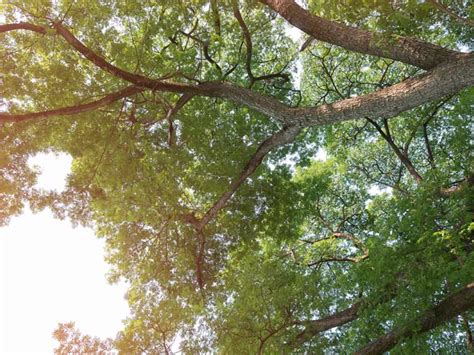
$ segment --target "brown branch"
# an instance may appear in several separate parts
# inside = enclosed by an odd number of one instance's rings
[[[325,258],[322,258],[316,261],[307,264],[307,267],[312,267],[317,266],[317,270],[322,264],[326,263],[335,262],[344,262],[357,263],[358,259],[357,258],[349,257],[329,257]]]
[[[193,226],[196,231],[198,237],[197,244],[197,248],[195,260],[197,282],[204,298],[204,289],[205,283],[203,270],[204,266],[205,247],[206,239],[203,230],[208,223],[217,216],[220,210],[224,208],[227,202],[252,173],[260,166],[265,156],[273,149],[277,147],[288,143],[294,140],[300,130],[300,127],[291,126],[284,128],[271,136],[261,144],[239,175],[231,184],[227,190],[216,200],[212,206],[204,215],[200,220],[192,213],[185,214],[181,216],[182,220]]]
[[[471,283],[462,289],[452,294],[435,306],[427,310],[411,321],[407,323],[407,325],[393,330],[380,337],[357,351],[355,354],[382,354],[396,346],[400,342],[412,336],[424,333],[439,326],[457,316],[474,307],[474,283]]]
[[[258,76],[254,76],[251,69],[253,46],[252,41],[251,34],[241,14],[239,9],[237,0],[233,0],[232,3],[234,16],[237,20],[241,28],[243,33],[247,51],[245,64],[247,73],[249,77],[250,81],[249,87],[252,87],[254,83],[258,81],[271,79],[279,77],[287,81],[289,80],[289,75],[282,73],[286,66],[281,70],[279,72],[265,75]]]
[[[234,16],[237,20],[242,30],[244,36],[246,47],[246,70],[248,75],[250,79],[250,85],[251,87],[254,81],[254,77],[252,73],[251,66],[253,46],[250,32],[244,20],[243,19],[238,6],[237,0],[233,0],[232,3],[233,12]]]
[[[198,85],[193,85],[173,82],[166,80],[153,79],[137,74],[125,71],[111,64],[87,47],[81,42],[68,30],[61,24],[55,23],[54,28],[67,42],[99,68],[117,77],[135,84],[136,85],[158,91],[163,91],[185,93],[196,95],[214,97],[223,97],[256,110],[266,115],[271,116],[280,120],[284,120],[287,113],[288,107],[273,98],[259,94],[251,90],[230,84],[218,82],[210,82]]]
[[[323,332],[336,327],[341,326],[354,320],[358,318],[358,314],[364,304],[364,301],[358,301],[348,308],[344,310],[335,313],[327,317],[320,319],[303,322],[305,329],[297,335],[293,341],[289,345],[295,348],[300,346],[312,338]]]
[[[412,130],[406,143],[405,144],[403,149],[406,155],[408,153],[409,147],[416,134],[416,133],[420,127],[421,126],[427,126],[431,121],[437,114],[442,106],[444,106],[452,97],[453,96],[449,96],[434,107],[434,108],[430,115],[425,119],[421,121],[417,124],[415,126]]]
[[[136,85],[155,90],[174,92],[187,92],[192,91],[193,87],[194,86],[185,84],[175,83],[164,80],[151,79],[142,75],[126,71],[119,68],[106,61],[106,60],[87,47],[80,41],[66,28],[61,23],[55,22],[53,26],[57,33],[62,37],[75,49],[99,68],[111,74],[112,75],[130,82]]]
[[[265,156],[274,148],[284,145],[293,141],[301,129],[296,126],[288,126],[279,131],[271,136],[260,145],[257,150],[247,163],[246,165],[237,178],[232,182],[227,191],[223,193],[220,197],[206,213],[196,226],[200,230],[212,220],[224,206],[241,185],[261,164]]]
[[[213,15],[214,25],[215,30],[218,36],[222,35],[221,34],[221,24],[220,17],[219,13],[218,0],[211,0],[210,2],[211,6],[211,10]]]
[[[206,239],[204,235],[202,230],[197,230],[198,240],[195,260],[196,274],[196,278],[200,291],[204,297],[204,288],[205,284],[204,275],[204,265],[205,247]]]
[[[173,147],[175,145],[176,141],[175,131],[174,127],[173,120],[174,117],[183,106],[192,99],[193,95],[189,94],[183,94],[178,100],[174,106],[170,108],[167,112],[166,117],[165,117],[168,123],[168,143],[169,147]]]
[[[389,118],[426,103],[446,97],[474,84],[474,54],[460,54],[458,59],[440,65],[426,73],[403,81],[372,93],[327,104],[313,107],[290,109],[290,114],[287,121],[299,122],[302,126],[310,126],[330,124],[363,117],[376,118]]]
[[[431,69],[455,56],[457,52],[416,39],[398,36],[385,39],[383,34],[364,30],[349,26],[322,18],[312,14],[300,6],[293,0],[259,0],[268,6],[278,13],[290,23],[304,32],[318,40],[337,45],[349,50],[361,53],[366,54],[393,59],[425,69]]]
[[[348,323],[357,319],[364,308],[368,306],[374,307],[378,305],[383,304],[393,299],[397,294],[397,290],[402,286],[393,282],[391,282],[386,284],[384,288],[386,292],[379,297],[370,299],[368,298],[364,298],[360,299],[348,308],[321,319],[294,322],[294,325],[305,326],[304,330],[296,336],[293,340],[289,342],[289,345],[296,348],[323,332]],[[403,273],[397,273],[396,276],[398,280],[403,277]]]
[[[0,112],[0,122],[5,121],[14,122],[60,116],[64,116],[76,114],[91,111],[110,104],[123,98],[131,96],[145,90],[146,89],[134,86],[130,86],[126,88],[114,93],[109,94],[99,100],[84,104],[80,104],[46,111],[18,114],[12,114]]]
[[[462,89],[474,84],[474,54],[458,54],[448,63],[439,65],[429,72],[375,92],[361,96],[347,99],[324,105],[306,108],[291,108],[270,97],[260,94],[248,89],[227,83],[217,82],[211,82],[195,85],[148,78],[144,76],[125,71],[111,64],[88,48],[72,35],[63,25],[55,23],[55,28],[72,46],[97,66],[115,76],[121,78],[137,85],[155,90],[184,93],[190,93],[195,95],[226,98],[255,110],[263,114],[287,123],[303,126],[314,126],[328,124],[365,117],[383,117],[388,118],[425,103],[451,95]]]
[[[424,123],[423,126],[423,134],[424,138],[425,146],[427,150],[428,160],[432,168],[433,169],[437,168],[436,167],[433,154],[430,143],[427,130],[427,123]]]
[[[257,352],[258,355],[264,354],[264,348],[267,341],[272,337],[281,331],[287,328],[292,325],[293,325],[293,322],[289,322],[287,318],[284,323],[280,326],[277,328],[269,330],[269,333],[265,336],[263,338],[259,338],[260,343]]]
[[[470,174],[463,179],[450,184],[452,186],[443,187],[439,190],[439,194],[444,197],[449,197],[458,192],[461,191],[466,188],[472,188],[474,185],[474,175]]]
[[[413,177],[419,184],[423,179],[419,173],[418,173],[410,160],[407,155],[405,155],[395,143],[392,138],[389,131],[388,127],[387,120],[383,120],[386,127],[385,133],[380,126],[373,120],[366,118],[376,129],[393,150],[402,163]]]
[[[18,30],[27,30],[35,32],[42,34],[46,34],[47,31],[45,27],[36,25],[29,23],[22,22],[20,23],[6,24],[0,25],[0,33],[9,32],[9,31]]]
[[[218,63],[212,58],[209,52],[209,40],[202,40],[199,38],[193,35],[192,32],[188,33],[187,33],[183,31],[178,32],[189,38],[193,39],[193,40],[201,45],[203,49],[204,56],[209,63],[215,66],[221,76],[222,74],[222,70]]]

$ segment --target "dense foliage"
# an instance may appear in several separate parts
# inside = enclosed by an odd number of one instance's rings
[[[59,217],[94,227],[98,236],[106,239],[111,283],[124,278],[130,286],[127,296],[132,314],[115,340],[104,342],[77,334],[72,324],[63,325],[54,333],[60,343],[59,354],[73,351],[106,352],[113,348],[123,353],[168,353],[179,348],[186,353],[259,353],[266,352],[351,353],[390,332],[398,335],[392,353],[463,353],[472,349],[473,295],[460,311],[445,317],[443,305],[456,310],[457,296],[474,282],[473,225],[472,87],[433,97],[391,115],[363,115],[347,121],[336,120],[303,126],[289,138],[270,147],[268,155],[257,156],[268,138],[292,125],[291,117],[282,119],[253,103],[249,92],[276,99],[288,107],[315,107],[369,94],[424,73],[424,69],[396,59],[357,53],[303,34],[295,41],[293,26],[270,7],[254,1],[210,1],[12,0],[1,3],[0,24],[28,23],[38,27],[0,30],[0,120],[0,219],[4,224],[28,202],[36,211],[49,206]],[[377,33],[373,40],[390,48],[406,35],[459,52],[472,48],[473,6],[466,1],[310,0],[306,5],[312,14]],[[35,188],[35,172],[26,164],[30,156],[43,151],[66,152],[74,158],[65,192],[42,191]],[[199,88],[186,91],[141,85],[102,65],[66,35],[71,33],[89,50],[119,69],[164,83],[180,83]],[[123,95],[80,110],[9,119],[11,115],[82,106],[122,90],[131,83],[135,86]],[[208,83],[233,83],[219,93],[201,94]],[[208,211],[228,192],[233,191],[214,214]],[[391,97],[372,106],[390,107]],[[472,59],[465,75],[472,78]]]

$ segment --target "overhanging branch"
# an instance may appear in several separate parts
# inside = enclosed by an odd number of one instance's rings
[[[0,122],[18,122],[28,120],[39,119],[60,116],[64,116],[76,114],[91,111],[101,107],[106,106],[123,98],[131,96],[145,90],[146,89],[134,86],[130,86],[122,90],[109,94],[98,100],[84,104],[80,104],[46,111],[18,114],[12,114],[0,112]]]
[[[456,56],[457,52],[435,45],[413,38],[398,36],[389,38],[385,35],[381,33],[372,32],[349,26],[333,21],[328,20],[312,14],[300,6],[293,0],[260,0],[260,2],[267,5],[294,26],[318,40],[336,45],[355,52],[393,59],[428,70]]]

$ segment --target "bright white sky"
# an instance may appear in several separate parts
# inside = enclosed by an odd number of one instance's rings
[[[73,229],[69,221],[61,221],[53,218],[50,210],[34,215],[27,209],[22,216],[13,218],[9,226],[0,228],[0,354],[51,354],[56,344],[51,335],[59,322],[75,321],[77,326],[83,333],[98,336],[102,338],[113,337],[123,327],[121,322],[128,314],[128,307],[124,297],[126,289],[125,285],[108,285],[105,275],[109,267],[104,261],[104,241],[96,238],[92,229],[78,227]],[[71,158],[65,155],[42,154],[31,161],[35,165],[39,165],[43,173],[38,180],[38,186],[47,189],[62,189],[71,164]]]

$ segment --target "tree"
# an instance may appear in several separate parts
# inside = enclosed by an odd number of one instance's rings
[[[2,93],[1,129],[2,219],[4,223],[28,201],[35,209],[50,207],[59,217],[94,226],[98,235],[106,239],[112,282],[122,278],[129,282],[128,299],[132,315],[114,342],[115,349],[125,353],[169,353],[176,342],[184,352],[271,353],[284,351],[361,353],[444,351],[456,353],[472,348],[472,309],[474,305],[473,208],[473,172],[471,144],[474,54],[462,52],[472,44],[472,5],[462,1],[401,2],[350,0],[332,2],[308,1],[305,8],[291,0],[162,2],[54,1],[8,1],[1,16]],[[37,191],[26,159],[37,151],[65,151],[75,159],[65,192]],[[307,36],[302,44],[291,40],[287,32],[295,27]],[[319,148],[328,153],[325,162],[315,158]]]
[[[77,354],[107,354],[111,352],[113,348],[111,339],[108,339],[102,342],[99,338],[81,334],[75,327],[75,323],[67,323],[63,324],[59,323],[58,327],[53,333],[54,339],[58,341],[59,345],[58,347],[54,349],[54,353],[58,355]]]

